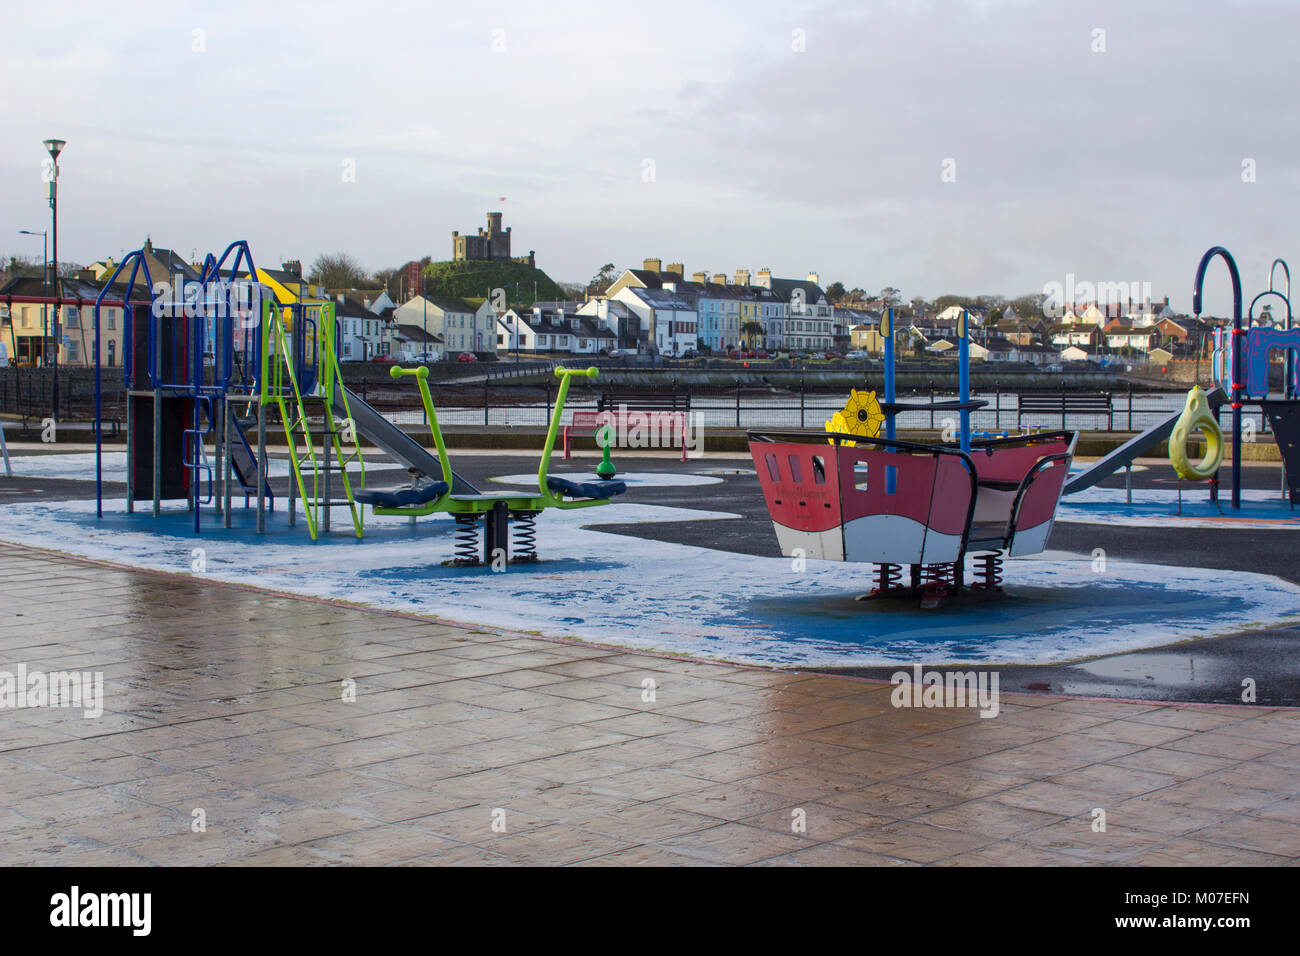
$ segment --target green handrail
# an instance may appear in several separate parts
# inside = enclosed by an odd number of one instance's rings
[[[416,378],[418,388],[439,458],[443,481],[448,485],[448,495],[453,483],[453,475],[439,423],[427,384],[429,370],[427,366],[421,366],[411,369],[405,369],[399,366],[393,366],[390,370],[390,376],[396,380],[406,376],[412,376]]]
[[[584,369],[568,369],[558,366],[553,372],[561,380],[538,471],[538,481],[541,494],[558,502],[559,498],[553,494],[547,486],[550,459],[558,433],[563,410],[572,376],[583,376],[595,379],[600,372],[595,366]]]

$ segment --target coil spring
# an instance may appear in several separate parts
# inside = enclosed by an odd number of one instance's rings
[[[536,561],[538,557],[536,546],[536,530],[535,523],[538,512],[534,511],[513,511],[511,515],[512,530],[511,535],[511,560],[516,562],[523,561]]]
[[[979,579],[973,586],[980,589],[1001,591],[1002,579],[1003,552],[999,549],[974,556],[973,562]]]
[[[901,566],[896,564],[883,563],[876,566],[877,572],[875,593],[887,593],[901,588]]]
[[[938,563],[921,566],[922,586],[935,586],[952,587],[955,583],[955,569],[953,563]]]
[[[477,516],[464,514],[455,515],[454,565],[476,565],[480,564],[478,525]]]

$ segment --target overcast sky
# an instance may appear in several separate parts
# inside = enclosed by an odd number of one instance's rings
[[[535,248],[539,265],[557,280],[585,280],[604,262],[630,267],[649,255],[711,272],[770,267],[780,276],[819,275],[875,292],[887,284],[913,295],[1037,292],[1051,281],[1145,282],[1186,310],[1196,263],[1206,247],[1223,243],[1238,257],[1248,298],[1262,290],[1273,257],[1294,255],[1300,182],[1300,5],[1292,0],[1191,0],[763,3],[649,2],[343,3],[41,3],[7,4],[0,39],[0,211],[3,254],[39,254],[39,242],[15,234],[48,224],[40,166],[46,136],[68,139],[60,177],[60,258],[85,262],[138,247],[146,235],[187,255],[247,237],[261,266],[344,249],[372,270],[423,256],[450,259],[450,230],[476,231],[488,209],[503,210],[518,255]],[[1227,277],[1216,265],[1207,302],[1214,312],[1227,310]]]

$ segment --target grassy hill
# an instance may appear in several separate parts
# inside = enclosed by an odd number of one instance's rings
[[[523,263],[490,261],[445,261],[432,263],[425,268],[426,290],[429,294],[484,299],[492,288],[504,289],[507,303],[511,306],[530,307],[535,300],[560,300],[566,297],[561,288],[543,271]]]

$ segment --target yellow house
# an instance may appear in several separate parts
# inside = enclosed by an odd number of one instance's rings
[[[853,349],[867,352],[868,354],[877,355],[883,354],[884,348],[884,339],[877,327],[863,324],[852,327],[850,331],[850,343]],[[895,344],[896,353],[898,350],[898,344],[896,339]]]
[[[257,280],[271,291],[277,303],[283,306],[303,305],[306,318],[318,321],[321,306],[331,301],[325,289],[307,282],[302,276],[301,263],[290,260],[279,270],[257,268]],[[292,329],[294,309],[286,308],[281,311],[287,328]]]

